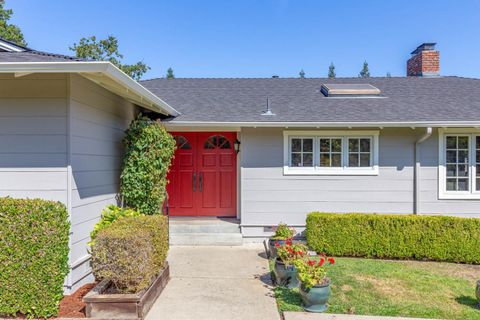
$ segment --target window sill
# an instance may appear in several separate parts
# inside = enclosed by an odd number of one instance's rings
[[[283,173],[285,175],[290,175],[313,176],[377,176],[379,173],[378,167],[360,168],[352,168],[342,169],[332,168],[328,169],[308,168],[296,168],[292,167],[284,166]]]
[[[443,192],[438,195],[439,200],[480,200],[480,193],[476,192],[477,193],[463,192]]]

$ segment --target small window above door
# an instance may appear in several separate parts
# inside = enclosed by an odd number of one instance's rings
[[[208,138],[204,143],[204,149],[231,149],[231,144],[229,140],[225,137],[221,135],[213,135]]]

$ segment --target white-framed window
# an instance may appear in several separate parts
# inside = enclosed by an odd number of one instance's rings
[[[292,131],[286,130],[284,133],[284,174],[289,175],[378,175],[378,144],[379,131],[370,131],[362,130],[354,131],[350,130],[346,131],[325,131],[321,130],[313,131]]]
[[[474,129],[442,129],[439,129],[439,189],[439,199],[480,199],[480,130]]]

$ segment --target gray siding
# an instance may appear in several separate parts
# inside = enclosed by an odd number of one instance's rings
[[[398,129],[388,128],[380,129],[379,146],[379,174],[375,176],[295,176],[283,174],[283,132],[284,128],[242,128],[241,137],[242,142],[241,161],[241,217],[244,236],[253,237],[268,235],[262,226],[270,226],[283,222],[300,227],[304,226],[306,214],[313,211],[336,212],[349,212],[407,214],[413,212],[413,192],[414,142],[424,131],[407,128]],[[469,214],[480,213],[480,201],[466,201],[438,200],[437,189],[438,138],[433,136],[422,145],[420,157],[422,165],[420,175],[421,203],[420,207],[421,213],[436,214]]]
[[[121,142],[125,131],[134,115],[134,105],[80,76],[72,76],[70,88],[70,123],[71,131],[70,136],[71,170],[72,174],[71,191],[71,215],[72,231],[70,261],[72,266],[71,281],[74,290],[83,284],[93,279],[90,271],[87,244],[90,239],[89,234],[100,217],[101,211],[107,205],[117,203],[116,197],[118,192],[122,150]]]
[[[11,74],[0,74],[0,196],[9,196],[17,198],[40,198],[59,201],[67,204],[67,128],[66,123],[67,109],[67,75],[32,75],[16,78]]]

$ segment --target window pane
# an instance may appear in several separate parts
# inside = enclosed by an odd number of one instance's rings
[[[334,152],[341,152],[342,150],[342,140],[340,139],[332,139],[331,144],[332,144],[332,148],[331,151]]]
[[[476,153],[476,162],[480,162],[480,150],[477,150]]]
[[[454,149],[453,151],[447,151],[446,154],[446,162],[449,163],[457,163],[457,153]]]
[[[292,156],[292,166],[295,167],[301,166],[301,154],[299,153],[293,153]]]
[[[450,136],[449,135],[446,139],[446,144],[448,149],[456,149],[456,137]]]
[[[313,139],[303,139],[303,152],[313,152]]]
[[[329,167],[330,165],[330,155],[328,154],[321,154],[320,157],[320,166],[323,167]]]
[[[358,152],[359,148],[358,143],[358,139],[349,139],[349,152]]]
[[[466,165],[458,165],[458,176],[468,176],[468,166]]]
[[[456,179],[454,178],[449,178],[448,180],[447,178],[446,189],[448,191],[456,191]]]
[[[457,175],[457,166],[455,165],[448,165],[446,166],[447,170],[446,171],[447,177],[456,177]]]
[[[341,167],[341,154],[332,154],[332,162],[331,166],[334,167]]]
[[[330,150],[330,139],[320,139],[320,151],[323,152],[329,152]]]
[[[476,149],[480,149],[480,136],[477,136],[476,139]],[[479,160],[477,156],[477,161]]]
[[[360,154],[360,167],[370,167],[370,154]]]
[[[467,191],[469,190],[468,185],[468,179],[461,178],[461,180],[459,177],[458,182],[458,191]]]
[[[458,163],[466,163],[470,162],[468,160],[468,151],[458,151]]]
[[[292,139],[292,152],[300,152],[301,150],[301,139]]]
[[[370,139],[360,139],[360,151],[363,152],[370,152]]]
[[[313,154],[311,153],[304,153],[303,156],[303,166],[305,167],[309,167],[313,166]]]
[[[349,154],[349,166],[352,167],[358,167],[359,165],[359,159],[358,154]]]
[[[476,178],[476,191],[480,191],[480,178]]]
[[[480,164],[477,164],[476,167],[476,176],[480,177]]]
[[[462,137],[458,137],[458,149],[467,149],[469,148],[468,144],[469,138],[466,136],[460,136]]]

